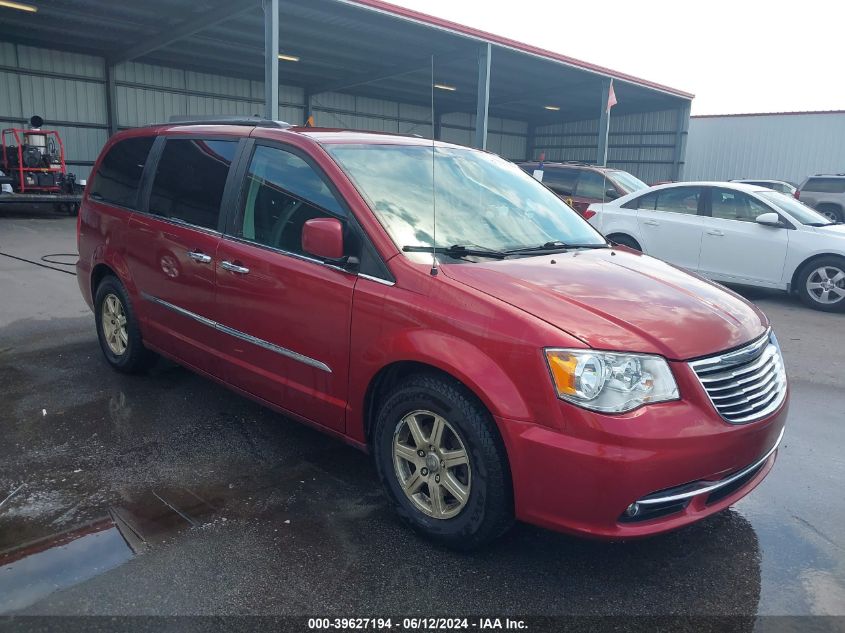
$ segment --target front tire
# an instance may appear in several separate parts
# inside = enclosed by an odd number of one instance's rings
[[[816,259],[804,265],[797,278],[797,291],[803,303],[814,309],[829,312],[845,312],[845,259],[833,255]]]
[[[454,549],[469,550],[485,545],[505,532],[513,522],[512,486],[506,453],[491,416],[477,398],[456,381],[434,374],[420,374],[402,381],[384,399],[378,411],[373,438],[373,451],[378,475],[399,515],[418,532],[429,538]]]
[[[137,318],[127,292],[122,283],[115,276],[106,276],[98,286],[95,295],[95,316],[97,333],[101,349],[108,363],[116,370],[129,374],[142,372],[152,366],[156,359],[156,355],[144,347],[141,336]]]

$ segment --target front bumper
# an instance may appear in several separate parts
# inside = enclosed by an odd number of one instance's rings
[[[644,407],[628,416],[601,416],[566,405],[568,417],[575,418],[564,432],[532,423],[496,418],[508,451],[514,486],[516,518],[550,529],[603,539],[623,539],[649,536],[682,527],[725,509],[756,487],[769,472],[775,460],[788,411],[788,395],[779,409],[764,419],[739,427],[723,422],[701,393],[685,400]],[[636,501],[641,505],[635,516],[625,512]]]

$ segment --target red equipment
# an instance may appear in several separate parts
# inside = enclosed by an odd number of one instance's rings
[[[3,129],[0,141],[2,145],[2,161],[0,169],[12,178],[12,187],[15,193],[73,193],[75,178],[67,173],[66,168],[64,148],[60,135],[56,130],[40,130],[43,120],[35,115],[30,121],[34,129],[11,128]]]

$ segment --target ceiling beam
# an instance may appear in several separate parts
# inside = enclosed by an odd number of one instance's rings
[[[163,47],[251,10],[259,8],[260,4],[255,0],[241,0],[236,2],[226,3],[212,10],[208,10],[197,18],[193,12],[184,16],[176,25],[154,35],[146,37],[130,47],[114,52],[107,56],[107,64],[112,65],[132,60],[150,53]]]
[[[400,77],[410,74],[425,71],[431,72],[432,63],[430,55],[425,57],[421,57],[407,63],[387,68],[383,67],[349,76],[342,81],[333,83],[324,83],[313,88],[312,92],[316,94],[328,92],[338,92],[351,89],[359,86]],[[461,53],[457,51],[448,52],[434,55],[435,71],[438,64],[445,64],[459,60]]]

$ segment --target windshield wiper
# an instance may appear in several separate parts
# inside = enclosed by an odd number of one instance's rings
[[[507,253],[481,247],[475,248],[471,246],[457,244],[447,247],[437,247],[433,249],[431,246],[407,245],[402,247],[403,252],[417,252],[445,254],[455,258],[459,258],[467,256],[486,257],[496,259],[503,259],[507,257]]]
[[[593,244],[570,244],[556,240],[540,245],[513,249],[506,251],[507,254],[526,253],[535,253],[556,252],[568,250],[583,249],[599,249],[608,248],[607,243]]]

